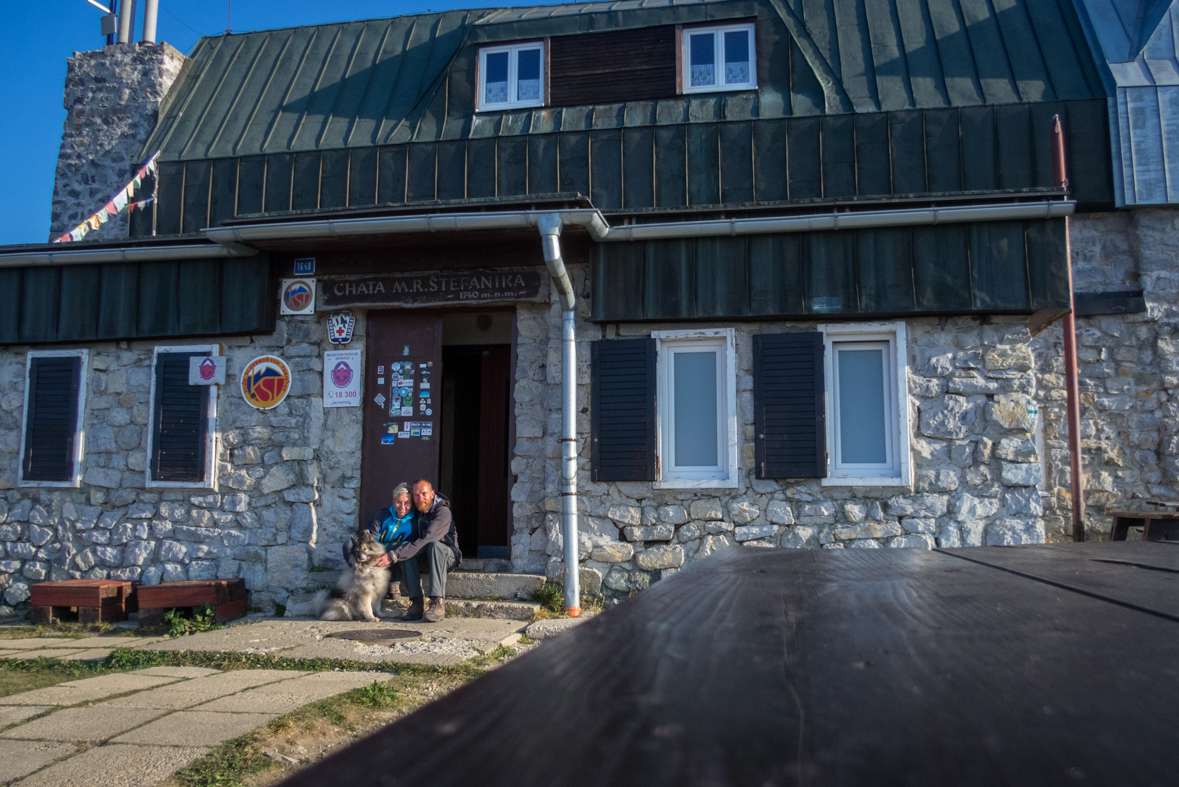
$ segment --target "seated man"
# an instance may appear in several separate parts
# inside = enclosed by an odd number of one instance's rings
[[[424,619],[428,622],[440,622],[445,616],[444,600],[447,571],[461,564],[462,558],[448,500],[444,495],[436,493],[429,481],[421,478],[413,484],[411,491],[416,514],[413,519],[411,538],[376,561],[377,565],[401,564],[404,578],[412,605],[401,619],[406,620]],[[423,603],[421,572],[423,561],[429,573],[431,594],[427,602]]]

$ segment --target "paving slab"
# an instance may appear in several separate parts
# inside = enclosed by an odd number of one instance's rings
[[[73,705],[83,702],[91,702],[118,694],[141,690],[176,682],[177,678],[164,676],[138,675],[131,673],[119,673],[58,684],[54,686],[13,695],[0,699],[6,705]]]
[[[52,647],[59,648],[70,648],[87,649],[99,647],[110,648],[125,647],[120,643],[124,640],[130,640],[134,638],[128,637],[104,636],[92,636],[66,640],[54,639]],[[5,644],[0,640],[0,647]]]
[[[19,657],[23,654],[29,652],[25,650],[15,649],[6,649],[0,648],[0,659],[10,659],[15,657]]]
[[[0,741],[0,783],[5,783],[23,777],[40,769],[58,759],[73,753],[76,748],[73,744],[36,741],[6,741]]]
[[[209,675],[107,701],[102,706],[117,708],[166,709],[174,710],[187,708],[266,683],[290,680],[308,674],[300,671],[266,670],[240,670]]]
[[[54,647],[70,647],[70,643],[79,641],[73,638],[59,637],[36,637],[32,638],[0,639],[0,647],[7,649],[13,648],[22,649]]]
[[[112,652],[111,649],[90,649],[92,650],[70,651],[68,655],[57,657],[67,661],[95,661],[104,659]],[[33,651],[32,654],[38,654],[38,651]]]
[[[72,649],[65,649],[53,648],[51,649],[37,649],[21,651],[9,657],[8,660],[29,660],[39,658],[47,658],[64,659],[83,651]],[[108,651],[103,651],[104,656]]]
[[[189,666],[163,666],[137,670],[132,674],[139,674],[168,677],[185,678],[194,678],[221,673],[221,670],[210,668],[205,668]]]
[[[278,713],[237,713],[190,711],[179,711],[116,738],[114,743],[132,743],[168,746],[213,746],[242,735],[267,723],[282,714]]]
[[[92,706],[79,708],[67,708],[14,727],[0,734],[0,738],[10,739],[67,741],[95,743],[105,741],[121,733],[157,718],[167,711],[162,710],[117,708]]]
[[[575,627],[589,618],[583,617],[577,618],[560,618],[536,621],[528,625],[524,631],[524,635],[533,640],[539,641],[553,637]]]
[[[84,785],[88,787],[149,787],[157,784],[197,759],[209,753],[209,749],[198,747],[167,747],[127,745],[106,745],[90,749],[76,756],[51,766],[18,783],[18,787],[62,787],[66,785]]]
[[[374,672],[324,672],[289,681],[267,685],[218,699],[210,703],[199,706],[194,710],[242,713],[259,712],[286,714],[310,703],[369,685],[375,681],[385,682],[394,677],[388,673]]]
[[[0,727],[5,727],[25,720],[51,709],[52,706],[0,706]],[[1,697],[0,704],[4,701]],[[0,778],[0,782],[5,781]]]

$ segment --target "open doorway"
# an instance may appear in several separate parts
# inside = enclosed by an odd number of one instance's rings
[[[444,315],[442,322],[442,375],[439,473],[440,487],[450,498],[460,544],[465,554],[480,558],[510,558],[510,460],[512,311],[491,311],[487,312],[461,312]]]

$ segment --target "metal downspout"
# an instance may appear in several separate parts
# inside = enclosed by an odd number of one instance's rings
[[[558,214],[544,214],[538,217],[537,226],[541,235],[545,262],[558,293],[562,312],[562,394],[561,520],[564,551],[564,589],[566,610],[572,618],[580,615],[577,490],[577,465],[578,459],[576,421],[577,379],[577,362],[575,320],[576,303],[573,289],[562,259],[559,239],[562,228],[562,219]]]
[[[1076,344],[1075,306],[1069,219],[1065,216],[1065,240],[1066,264],[1068,273],[1069,309],[1062,322],[1065,363],[1066,402],[1070,467],[1070,485],[1072,516],[1072,535],[1075,542],[1085,541],[1084,522],[1085,503],[1084,498],[1078,368]],[[1052,145],[1054,174],[1058,187],[1068,188],[1062,128],[1059,114],[1053,117]]]

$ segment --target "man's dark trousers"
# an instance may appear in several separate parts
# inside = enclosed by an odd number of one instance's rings
[[[430,542],[413,558],[401,564],[403,575],[409,598],[413,599],[422,597],[421,572],[424,567],[429,573],[431,596],[445,598],[445,592],[447,573],[454,566],[456,559],[454,551],[442,542]]]

